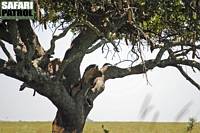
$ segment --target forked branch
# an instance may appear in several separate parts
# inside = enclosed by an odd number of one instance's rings
[[[65,28],[63,32],[58,35],[53,35],[53,39],[52,37],[50,44],[51,42],[51,45],[49,49],[46,54],[49,55],[50,55],[54,54],[55,46],[55,42],[59,39],[63,38],[68,32],[69,30],[77,25],[77,21],[76,20],[70,24],[67,28]]]

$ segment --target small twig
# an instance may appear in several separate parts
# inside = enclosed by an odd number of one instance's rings
[[[64,24],[62,23],[56,27],[52,34],[52,38],[54,36],[56,31],[58,31],[56,30]]]
[[[140,27],[134,24],[132,24],[134,28],[138,30],[139,32],[140,33],[141,33],[146,40],[149,41],[150,45],[151,52],[154,50],[155,46],[154,42],[148,37]]]
[[[54,53],[55,45],[55,41],[57,41],[59,39],[64,37],[68,32],[71,28],[77,25],[77,21],[76,20],[70,24],[63,32],[58,35],[53,36],[53,37],[51,41],[51,46],[49,50],[47,51],[47,55],[52,55]]]
[[[199,59],[200,59],[200,55],[198,51],[196,51],[196,58]]]
[[[118,48],[114,42],[115,41],[113,41],[109,39],[108,39],[112,45],[113,45],[114,49],[115,52],[119,52]]]
[[[70,24],[63,32],[58,35],[54,35],[51,41],[51,46],[49,50],[47,52],[48,55],[50,55],[54,53],[55,45],[55,41],[57,41],[59,39],[64,37],[72,27],[74,27],[80,25],[80,26],[83,25],[87,26],[94,31],[97,35],[97,36],[101,37],[99,36],[103,36],[103,33],[91,23],[88,21],[83,20],[81,21],[76,20]]]
[[[148,77],[146,71],[147,70],[145,62],[143,58],[141,48],[141,43],[142,45],[141,41],[139,41],[138,47],[138,51],[140,55],[141,61],[142,59],[143,68],[145,72],[145,76],[146,78],[147,84],[151,85],[148,79]],[[139,40],[140,40],[140,32],[138,30]]]
[[[110,51],[111,51],[107,43],[105,43],[102,47],[102,53],[104,53],[104,50],[108,50],[107,51],[105,58],[107,58]],[[107,49],[103,48],[106,46],[107,46]]]
[[[177,65],[176,67],[186,79],[187,80],[196,87],[197,87],[198,90],[200,90],[200,85],[195,81],[185,72],[181,66]]]
[[[136,55],[136,57],[133,61],[131,65],[132,66],[139,58],[139,56],[137,52],[135,51],[134,46],[133,46],[130,52]],[[127,56],[127,58],[128,58],[128,57]]]
[[[191,78],[183,69],[180,65],[175,65],[175,66],[186,79],[187,80],[196,87],[197,87],[198,90],[200,90],[200,85]],[[173,59],[177,59],[176,58],[174,55],[172,50],[170,49],[168,49],[169,54]]]

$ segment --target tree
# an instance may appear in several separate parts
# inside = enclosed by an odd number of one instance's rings
[[[184,66],[189,67],[195,72],[200,70],[199,56],[200,44],[200,0],[194,0],[190,1],[184,0],[99,0],[70,0],[66,1],[56,0],[45,0],[41,1],[35,0],[35,20],[3,20],[0,24],[0,45],[3,51],[8,58],[7,60],[0,58],[0,73],[19,80],[23,82],[20,88],[21,92],[26,87],[32,88],[36,92],[48,98],[58,109],[56,117],[53,123],[53,127],[52,132],[61,133],[81,133],[83,129],[87,116],[92,108],[94,99],[102,93],[105,87],[104,83],[109,79],[122,78],[129,75],[142,74],[156,67],[165,68],[169,66],[177,68],[186,79],[200,90],[199,84],[193,80],[191,76],[184,71]],[[106,63],[100,68],[94,64],[88,66],[85,71],[82,78],[80,74],[80,65],[85,55],[93,52],[99,48],[102,48],[102,52],[108,52],[111,50],[118,54],[120,50],[121,43],[126,43],[127,47],[131,47],[132,58],[124,61],[130,61],[130,67],[124,68],[118,67],[118,64],[114,65]],[[65,55],[62,60],[53,58],[56,40],[63,38],[70,31],[77,35],[73,40],[69,49],[66,49]],[[45,50],[40,43],[36,34],[33,29],[33,25],[37,25],[46,28],[49,26],[54,27],[55,31],[53,34],[49,49]],[[12,45],[15,55],[14,59],[6,47],[8,43]],[[156,56],[153,58],[146,60],[143,55],[149,53]],[[59,29],[63,31],[59,34],[54,33]]]

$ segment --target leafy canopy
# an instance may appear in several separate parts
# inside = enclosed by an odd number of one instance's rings
[[[89,25],[94,27],[98,31],[100,36],[105,36],[109,41],[125,38],[130,44],[134,45],[142,39],[149,40],[149,43],[163,42],[164,40],[169,39],[187,41],[191,41],[195,42],[199,40],[200,34],[200,4],[199,0],[194,0],[190,1],[186,0],[69,0],[65,1],[57,0],[44,0],[39,3],[41,9],[43,10],[43,14],[39,20],[43,25],[47,22],[51,22],[55,24],[69,24],[75,21],[81,22],[83,24],[87,23]],[[80,27],[74,30],[81,30],[81,25]]]

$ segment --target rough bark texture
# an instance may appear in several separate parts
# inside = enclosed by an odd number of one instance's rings
[[[184,71],[183,66],[188,66],[195,70],[200,70],[199,55],[200,46],[198,42],[199,40],[197,31],[192,32],[193,37],[183,36],[178,37],[179,33],[175,34],[171,34],[170,29],[168,34],[167,28],[162,29],[156,30],[155,28],[156,33],[151,33],[151,31],[145,31],[139,26],[135,24],[133,9],[137,9],[141,10],[137,4],[135,6],[138,8],[129,8],[135,5],[128,2],[120,3],[127,6],[117,6],[118,3],[109,3],[101,8],[93,3],[82,1],[69,1],[71,6],[67,5],[67,9],[72,6],[73,11],[73,5],[78,9],[72,13],[77,13],[68,22],[68,27],[63,28],[63,32],[57,35],[53,35],[49,48],[46,52],[40,43],[38,38],[33,29],[29,20],[22,20],[18,21],[12,20],[5,20],[0,23],[0,46],[8,59],[2,59],[0,56],[0,73],[19,80],[23,82],[20,88],[20,92],[27,87],[31,88],[36,92],[48,98],[58,109],[52,128],[52,133],[82,133],[86,118],[93,106],[93,102],[99,94],[101,94],[105,88],[105,82],[110,79],[121,78],[130,75],[139,74],[143,74],[150,70],[154,69],[155,67],[164,68],[169,66],[177,68],[186,79],[200,90],[200,85],[196,82]],[[116,39],[124,39],[127,45],[131,42],[132,47],[131,51],[137,58],[132,60],[131,66],[126,68],[121,68],[116,65],[105,64],[100,68],[94,64],[88,66],[85,70],[82,78],[80,74],[80,65],[85,55],[93,52],[102,46],[102,52],[106,46],[109,53],[111,45],[114,53],[119,51],[120,42],[115,44]],[[56,47],[55,42],[66,35],[69,30],[77,28],[79,32],[72,42],[71,47],[68,49],[62,48],[66,51],[63,60],[51,58]],[[151,51],[157,51],[155,58],[147,60],[143,59],[142,48],[144,46],[150,47]],[[16,57],[14,58],[7,49],[5,45],[12,45]],[[58,4],[46,4],[42,5],[49,6],[45,12],[49,13],[48,9],[52,9],[52,6],[61,6]],[[151,41],[151,38],[146,34],[156,34],[152,37],[156,42]],[[41,22],[46,28],[46,22],[44,17]],[[181,32],[188,28],[184,28],[181,30],[176,30]],[[141,61],[140,63],[136,64],[136,61]],[[62,15],[67,15],[68,11]],[[144,39],[148,42],[143,43]],[[106,9],[106,13],[102,12]],[[143,14],[145,10],[140,12]],[[150,16],[149,19],[155,17]],[[166,33],[166,37],[162,35]],[[167,56],[162,56],[167,53]],[[135,18],[140,20],[142,18]],[[131,12],[132,16],[129,16]]]

